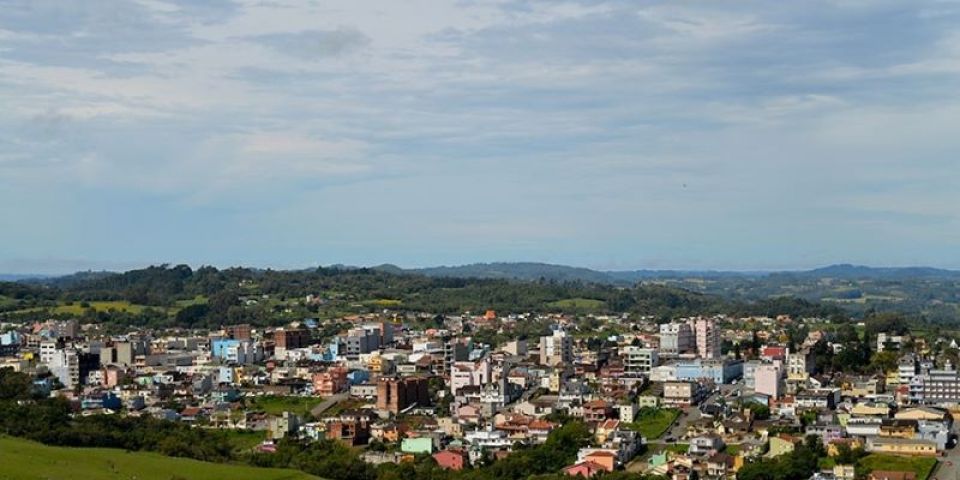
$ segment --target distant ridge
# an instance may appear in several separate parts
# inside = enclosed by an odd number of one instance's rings
[[[497,263],[479,263],[460,266],[448,266],[403,270],[408,273],[415,273],[435,277],[450,277],[500,279],[511,279],[533,281],[541,279],[560,281],[579,281],[595,283],[614,283],[618,280],[605,273],[586,268],[542,263],[526,262],[511,263],[505,262]]]
[[[801,278],[814,278],[903,280],[908,279],[960,279],[960,271],[921,266],[903,267],[874,267],[846,264],[836,264],[809,270],[761,271],[685,270],[654,270],[650,269],[606,271],[556,264],[533,262],[493,262],[461,265],[405,269],[394,264],[384,264],[366,268],[393,274],[412,274],[436,277],[492,279],[503,279],[525,281],[537,281],[542,280],[562,282],[575,281],[600,284],[627,285],[642,281],[694,279],[699,278],[711,279],[734,278],[752,279],[794,277]],[[0,274],[0,281],[11,281],[62,286],[118,274],[106,271],[83,271],[64,276]],[[335,264],[325,268],[348,270],[363,268],[349,265]]]
[[[643,280],[700,278],[761,278],[780,275],[814,278],[869,279],[914,279],[919,278],[960,279],[960,271],[926,267],[874,267],[846,264],[837,264],[810,270],[784,271],[733,271],[711,270],[642,270],[604,271],[554,264],[530,262],[495,262],[491,263],[477,263],[458,266],[446,266],[410,269],[403,269],[394,265],[384,265],[374,268],[392,273],[412,273],[435,277],[487,278],[535,281],[542,279],[556,281],[576,281],[613,284],[631,284]]]

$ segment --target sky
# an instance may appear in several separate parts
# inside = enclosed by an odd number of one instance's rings
[[[226,0],[0,0],[0,273],[52,273],[176,263],[297,268],[322,264],[426,266],[494,261],[538,261],[600,268],[795,269],[839,263],[960,267],[960,8],[956,1],[663,1]]]

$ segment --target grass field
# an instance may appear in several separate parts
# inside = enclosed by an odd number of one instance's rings
[[[403,302],[401,300],[389,299],[377,299],[366,302],[370,305],[379,308],[396,308],[402,306]]]
[[[924,457],[906,457],[891,455],[871,454],[864,457],[858,462],[858,466],[867,471],[879,470],[892,471],[911,471],[917,474],[917,480],[926,480],[930,474],[937,462],[936,458]]]
[[[689,444],[671,444],[663,446],[663,450],[666,451],[683,454],[689,450]]]
[[[277,396],[262,396],[252,399],[248,399],[248,404],[251,408],[264,411],[269,414],[275,415],[279,415],[286,411],[292,412],[302,417],[307,415],[311,410],[322,402],[322,398],[317,397]]]
[[[208,302],[208,298],[204,296],[196,296],[195,298],[183,300],[179,300],[175,302],[176,308],[181,309],[188,306],[199,304],[204,304]]]
[[[633,423],[626,424],[626,428],[638,432],[646,438],[651,440],[661,437],[680,414],[679,410],[673,409],[649,409],[641,412]]]
[[[266,440],[266,432],[262,431],[234,430],[222,430],[235,451],[245,452],[250,450],[259,444]]]
[[[234,465],[224,465],[179,458],[166,457],[156,454],[107,449],[52,447],[19,439],[0,437],[0,480],[111,480],[115,479],[160,480],[195,480],[218,479],[245,480],[304,480],[317,478],[298,471],[279,469],[265,469]]]
[[[582,298],[574,298],[572,299],[566,299],[552,302],[547,305],[550,308],[559,309],[569,311],[596,311],[604,309],[605,305],[605,302],[601,300]]]
[[[88,306],[98,311],[107,311],[111,310],[124,311],[136,314],[142,312],[146,307],[142,305],[132,304],[127,301],[94,301],[92,302],[87,302]],[[60,305],[50,310],[53,314],[59,314],[82,315],[86,308],[79,302],[74,302],[69,305]]]

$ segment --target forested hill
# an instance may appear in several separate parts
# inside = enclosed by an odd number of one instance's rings
[[[341,315],[389,310],[432,313],[457,313],[490,309],[506,312],[626,313],[666,318],[698,314],[828,316],[841,315],[841,309],[804,300],[785,297],[752,301],[730,301],[718,296],[657,284],[624,286],[597,283],[437,277],[405,273],[393,273],[376,269],[324,268],[296,271],[282,271],[236,268],[221,270],[211,267],[193,268],[181,266],[157,266],[115,274],[90,275],[41,283],[0,283],[0,318],[41,318],[52,315],[84,315],[112,321],[147,324],[193,326],[248,322],[256,324],[273,324],[310,317],[330,318]]]
[[[837,306],[856,316],[862,316],[871,311],[899,313],[937,323],[960,324],[960,271],[923,267],[902,267],[880,268],[844,264],[799,271],[760,272],[655,270],[599,271],[583,268],[537,263],[490,263],[459,266],[406,270],[428,276],[515,279],[534,281],[541,279],[563,281],[575,280],[626,286],[639,282],[660,284],[697,292],[720,296],[728,300],[743,302],[759,301],[783,296],[796,297],[812,302]],[[394,266],[383,266],[390,271],[398,274],[405,271]]]
[[[579,281],[618,284],[648,280],[693,278],[710,279],[760,279],[773,276],[870,280],[960,279],[960,271],[926,267],[873,267],[845,264],[839,264],[808,270],[764,271],[684,270],[595,270],[587,268],[535,262],[497,262],[493,263],[478,263],[456,266],[447,266],[407,269],[403,269],[394,265],[383,265],[373,268],[394,273],[414,273],[437,277],[486,278],[533,280]]]

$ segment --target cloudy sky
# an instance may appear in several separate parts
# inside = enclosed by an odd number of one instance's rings
[[[0,0],[0,273],[48,273],[90,268],[123,268],[158,262],[289,267],[336,263],[417,266],[505,260],[547,261],[601,268],[803,268],[839,262],[960,267],[960,3],[947,1],[669,2],[612,1],[274,0]]]

